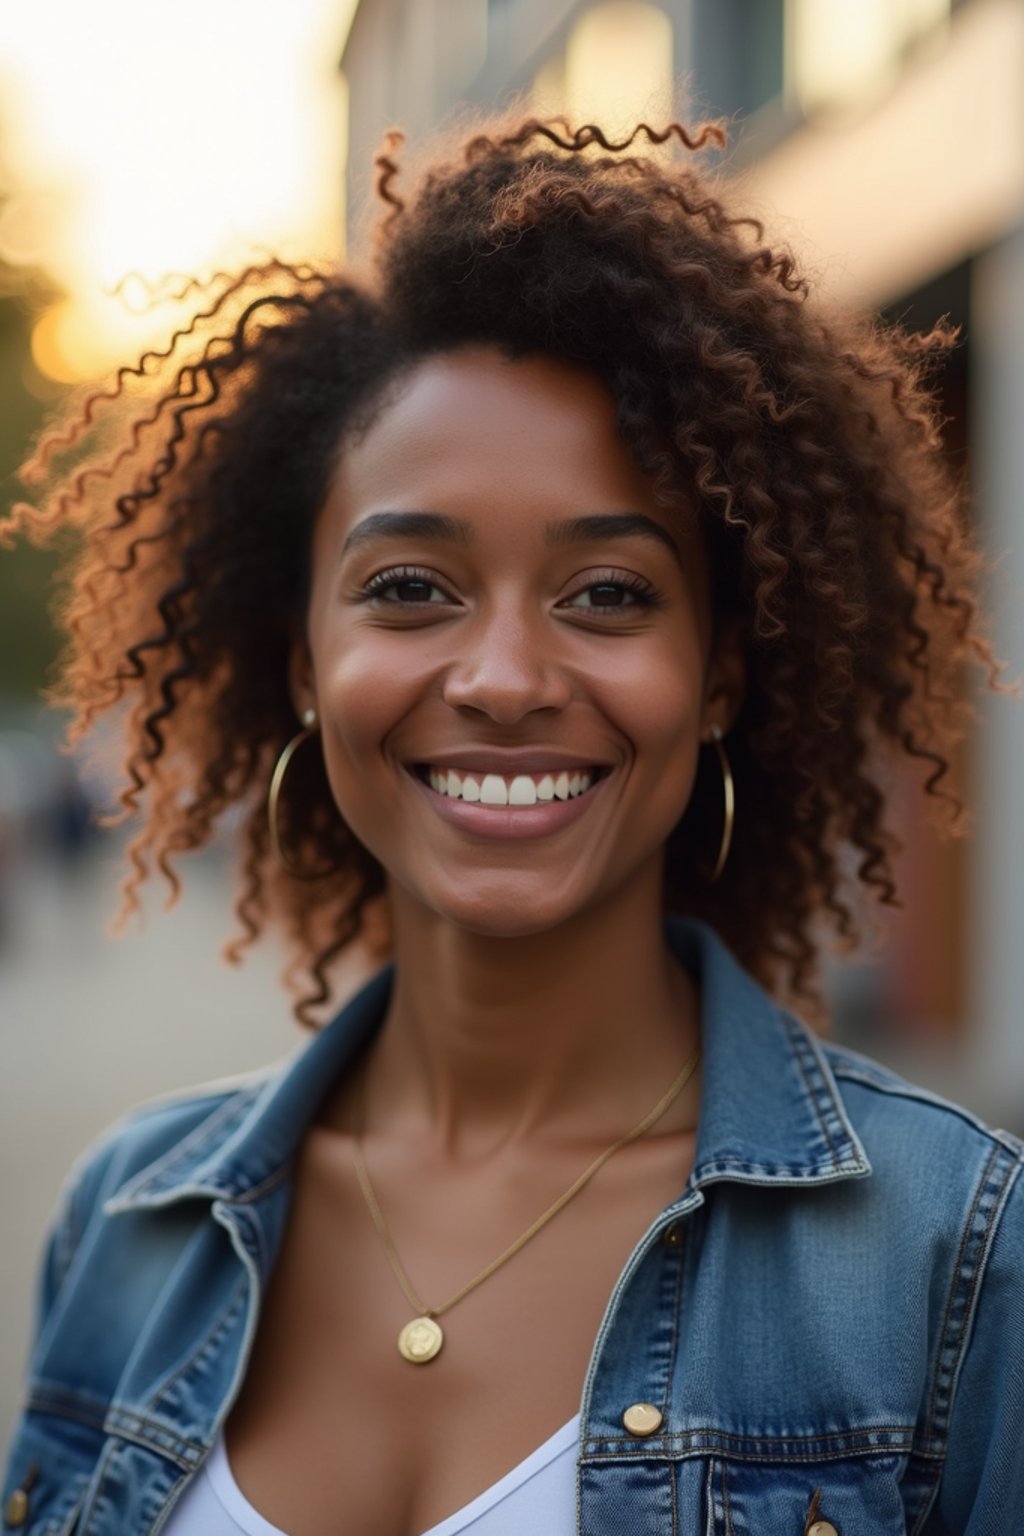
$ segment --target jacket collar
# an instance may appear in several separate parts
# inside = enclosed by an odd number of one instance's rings
[[[871,1173],[870,1163],[845,1111],[832,1071],[816,1038],[801,1022],[778,1006],[742,968],[707,924],[670,915],[665,920],[666,937],[677,956],[699,979],[702,999],[703,1085],[696,1157],[688,1188],[726,1179],[761,1185],[807,1185]],[[284,1061],[253,1078],[226,1099],[171,1150],[133,1175],[102,1207],[107,1214],[168,1204],[186,1197],[206,1196],[239,1201],[255,1199],[268,1179],[276,1183],[284,1165],[294,1154],[326,1091],[380,1025],[391,993],[393,966],[389,963],[375,974],[325,1027]]]
[[[758,1184],[806,1185],[871,1174],[871,1166],[842,1101],[835,1078],[818,1039],[805,1024],[777,1004],[740,965],[710,927],[693,919],[666,918],[666,934],[676,954],[699,979],[702,999],[702,1099],[695,1161],[690,1183],[694,1188],[722,1179]]]

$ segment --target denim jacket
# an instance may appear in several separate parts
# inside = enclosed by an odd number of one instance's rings
[[[704,924],[668,917],[666,938],[702,986],[703,1087],[695,1165],[684,1187],[637,1242],[610,1296],[582,1388],[576,1530],[583,1536],[824,1536],[1007,1536],[1024,1525],[1024,1143],[853,1052],[822,1041],[768,997]],[[25,1395],[2,1486],[5,1536],[155,1536],[209,1451],[240,1387],[288,1211],[296,1149],[326,1090],[383,1019],[393,976],[388,965],[283,1065],[147,1102],[113,1125],[81,1155],[68,1176],[40,1266],[35,1334],[28,1364]],[[623,1416],[635,1404],[651,1404],[642,1433],[630,1433]]]

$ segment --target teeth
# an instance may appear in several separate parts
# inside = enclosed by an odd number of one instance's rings
[[[536,804],[538,798],[535,784],[531,778],[524,775],[514,777],[508,791],[508,803],[515,805],[531,805]]]
[[[498,805],[504,805],[508,803],[509,796],[507,787],[504,780],[499,775],[489,774],[484,777],[480,787],[480,800],[481,804]]]
[[[547,773],[537,781],[530,775],[515,775],[508,779],[498,774],[475,775],[467,773],[461,775],[453,769],[441,770],[429,767],[427,780],[435,791],[448,797],[494,806],[524,806],[576,797],[590,787],[597,775],[588,771],[562,772],[555,777]]]

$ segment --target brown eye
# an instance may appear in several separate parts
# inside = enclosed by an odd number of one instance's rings
[[[360,594],[361,601],[380,600],[384,605],[397,606],[410,606],[437,605],[436,599],[431,599],[429,595],[433,591],[442,594],[441,602],[446,602],[450,600],[444,591],[432,578],[430,573],[414,568],[403,567],[386,570],[377,574],[365,585]],[[385,593],[401,594],[394,597],[385,597]]]
[[[626,606],[630,600],[630,595],[626,589],[618,584],[608,583],[601,583],[589,588],[588,592],[602,595],[596,599],[592,599],[593,605],[603,607],[608,606],[617,607]]]
[[[407,599],[414,602],[428,600],[426,596],[430,589],[431,585],[418,578],[405,578],[405,579],[391,583],[386,587],[378,590],[391,590],[401,600]]]
[[[660,594],[647,582],[639,578],[593,581],[574,596],[587,599],[584,603],[574,604],[580,611],[602,613],[640,611],[658,606],[661,601]]]

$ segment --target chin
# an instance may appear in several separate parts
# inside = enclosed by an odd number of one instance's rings
[[[557,918],[547,921],[536,919],[526,921],[520,912],[516,916],[508,915],[482,919],[478,914],[468,918],[451,917],[449,921],[463,931],[482,937],[512,941],[534,936],[558,927],[565,918]]]
[[[453,900],[419,897],[436,915],[458,929],[489,938],[514,939],[532,936],[558,927],[578,914],[581,909],[580,901],[552,901],[549,891],[545,901],[535,892],[513,894],[506,889],[500,893],[487,894],[479,892],[469,897],[465,892]]]

